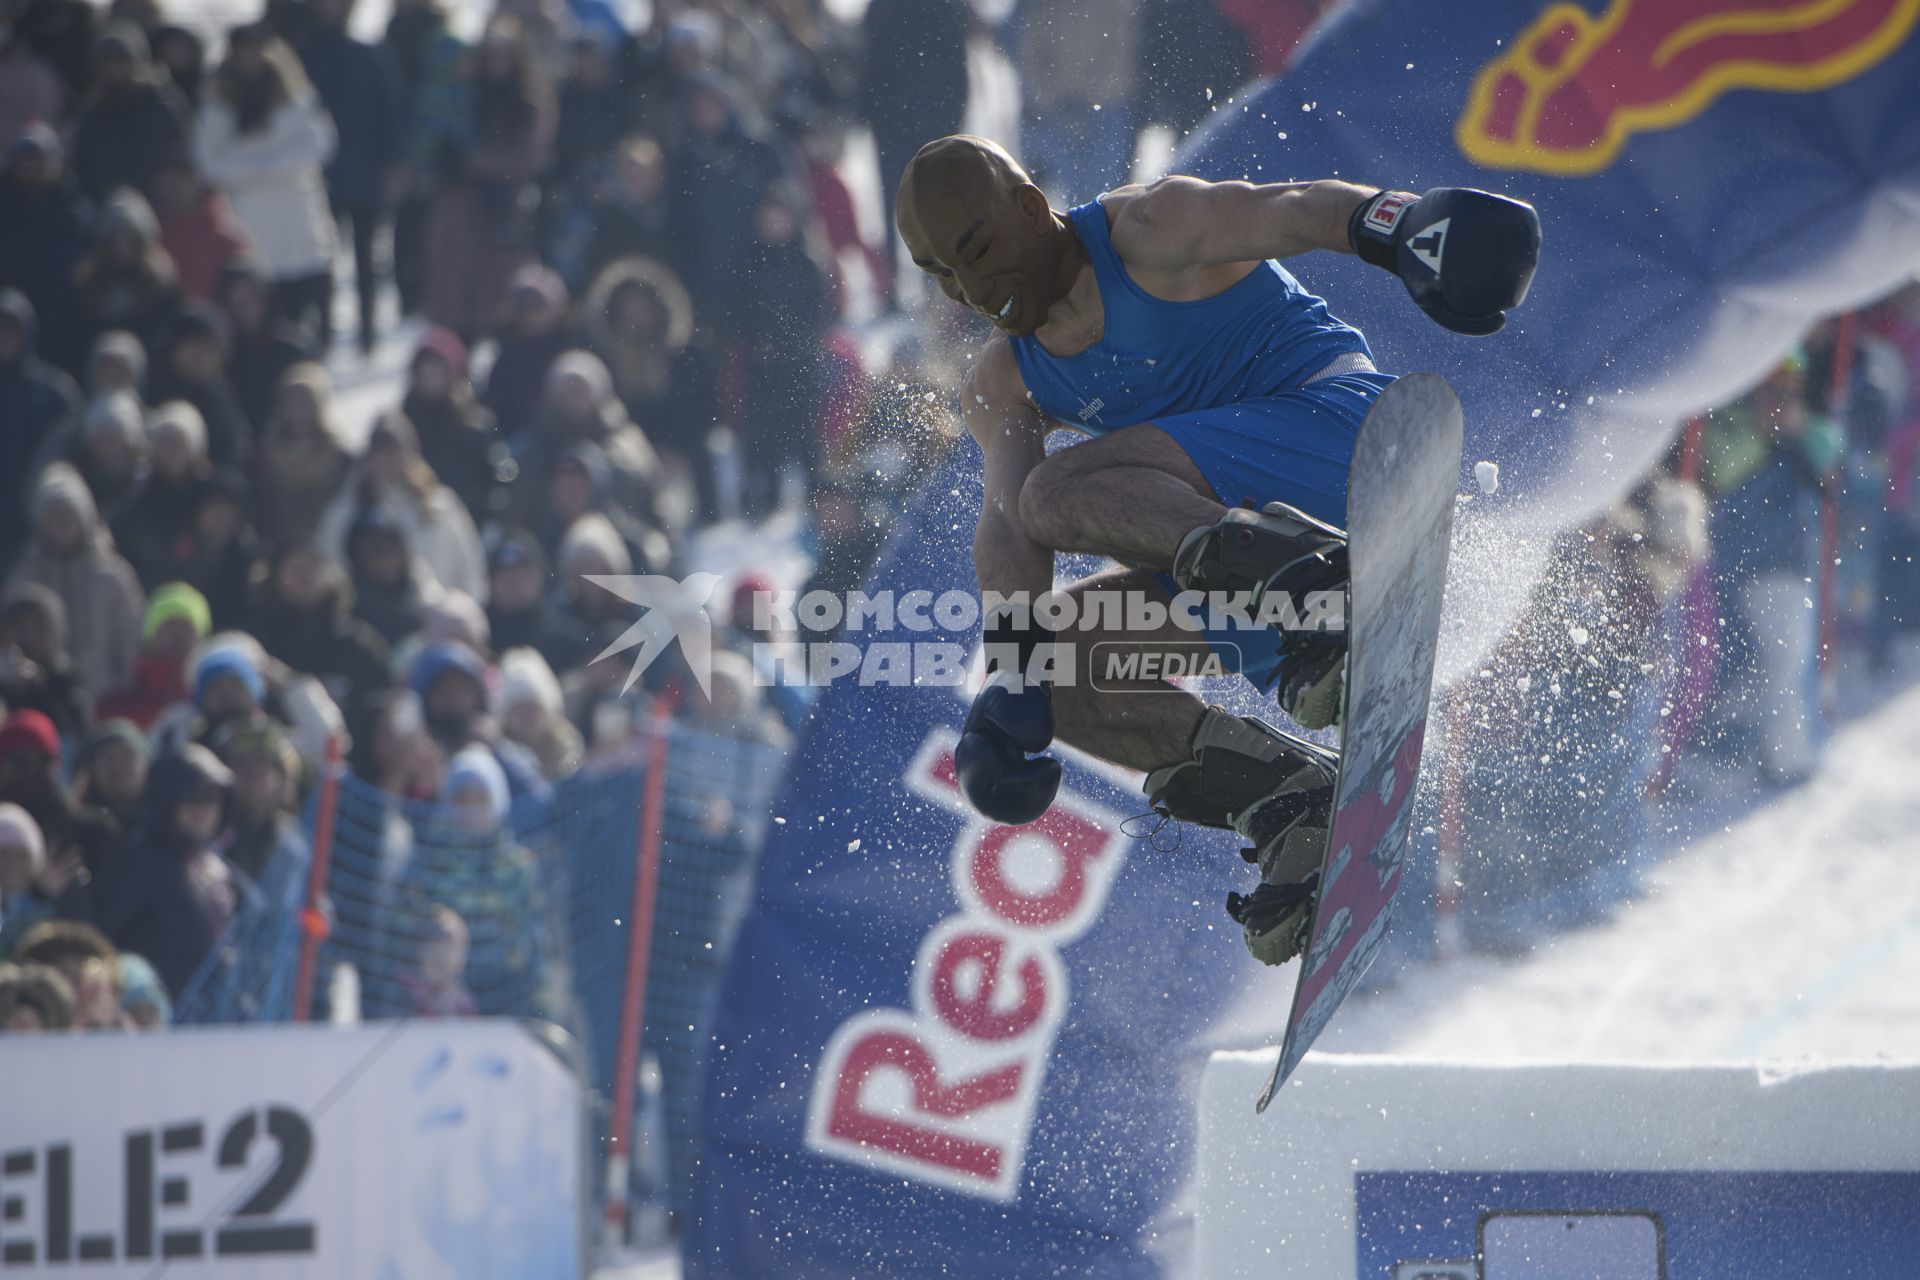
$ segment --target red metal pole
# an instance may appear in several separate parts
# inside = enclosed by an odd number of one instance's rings
[[[1676,478],[1687,483],[1697,483],[1699,478],[1701,445],[1707,415],[1699,414],[1688,419],[1684,426],[1681,448],[1676,468]]]
[[[328,741],[320,784],[307,890],[299,921],[302,937],[296,972],[292,1017],[295,1023],[306,1023],[309,1019],[319,950],[330,930],[324,903],[334,834],[343,752],[342,735],[334,734]]]
[[[1835,711],[1834,665],[1837,657],[1837,605],[1836,564],[1839,548],[1839,500],[1841,477],[1835,475],[1825,487],[1821,504],[1817,578],[1818,622],[1818,670],[1822,713],[1830,721]],[[1849,312],[1837,317],[1828,401],[1829,415],[1844,428],[1848,408],[1857,337],[1857,316]]]
[[[613,1085],[611,1132],[608,1141],[608,1196],[605,1210],[608,1227],[619,1237],[624,1237],[627,1191],[627,1146],[633,1123],[634,1093],[638,1069],[663,834],[664,789],[668,752],[667,746],[668,706],[659,702],[650,731],[641,817],[636,837],[634,892],[631,906],[625,987]]]

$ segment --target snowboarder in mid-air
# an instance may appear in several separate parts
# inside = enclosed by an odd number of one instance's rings
[[[1275,261],[1317,249],[1353,254],[1400,276],[1416,305],[1458,334],[1491,335],[1524,297],[1538,258],[1539,222],[1528,204],[1477,190],[1440,187],[1421,196],[1334,181],[1264,184],[1173,178],[1120,188],[1059,214],[1012,156],[991,141],[957,134],[930,142],[915,155],[898,187],[897,227],[914,260],[947,294],[997,326],[974,360],[960,399],[965,424],[984,452],[984,495],[973,551],[982,592],[1036,601],[1052,589],[1055,552],[1100,554],[1119,565],[1065,589],[1079,599],[1094,591],[1169,605],[1177,591],[1294,598],[1344,587],[1349,463],[1362,420],[1393,377],[1376,370],[1366,341]],[[996,822],[1027,823],[1044,813],[1059,787],[1061,764],[1042,753],[1054,739],[1144,773],[1151,806],[1166,818],[1239,832],[1262,872],[1254,893],[1228,899],[1251,954],[1269,965],[1288,961],[1302,948],[1332,805],[1332,760],[1253,718],[1236,717],[1157,680],[1087,677],[1050,682],[1056,638],[1035,611],[1004,605],[987,615],[988,680],[970,707],[955,754],[961,787],[977,810]],[[1174,622],[1133,631],[1099,611],[1098,627],[1079,619],[1078,653],[1112,642],[1174,653],[1209,647],[1308,728],[1326,727],[1340,715],[1345,636],[1325,630],[1189,631]],[[1044,437],[1059,425],[1092,437],[1048,456]]]

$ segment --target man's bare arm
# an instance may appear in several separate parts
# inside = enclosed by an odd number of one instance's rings
[[[1109,201],[1122,203],[1113,215],[1111,234],[1114,246],[1128,266],[1153,271],[1176,271],[1191,267],[1289,257],[1317,249],[1351,253],[1347,226],[1356,208],[1379,189],[1336,180],[1263,184],[1238,181],[1215,183],[1177,175],[1111,195]]]
[[[995,337],[980,353],[961,390],[962,419],[985,454],[983,505],[974,540],[976,576],[980,589],[1009,595],[1024,591],[1034,600],[1053,587],[1053,552],[1027,535],[1019,516],[1021,491],[1031,470],[1045,459],[1045,419],[1026,398],[1016,362],[1004,338]]]

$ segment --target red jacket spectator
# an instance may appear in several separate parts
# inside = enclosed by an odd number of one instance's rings
[[[173,259],[181,289],[191,298],[212,301],[227,266],[248,252],[251,244],[225,196],[198,178],[183,158],[163,165],[155,176],[154,207],[159,224],[160,242]]]

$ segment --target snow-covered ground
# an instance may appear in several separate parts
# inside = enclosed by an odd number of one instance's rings
[[[1467,956],[1415,972],[1389,991],[1347,1006],[1319,1042],[1322,1050],[1462,1058],[1665,1061],[1757,1058],[1920,1059],[1920,686],[1889,697],[1875,712],[1840,729],[1814,779],[1676,853],[1650,876],[1650,892],[1605,924],[1562,936],[1518,962]]]

